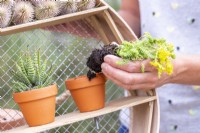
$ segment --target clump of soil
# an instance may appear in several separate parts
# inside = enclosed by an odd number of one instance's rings
[[[105,56],[110,54],[113,55],[117,56],[117,51],[116,53],[118,45],[116,44],[109,44],[111,45],[106,45],[104,46],[100,49],[94,49],[88,59],[86,64],[89,68],[90,69],[87,74],[88,79],[90,80],[95,77],[96,77],[96,73],[98,73],[102,71],[101,66],[101,65],[104,61],[104,58]]]

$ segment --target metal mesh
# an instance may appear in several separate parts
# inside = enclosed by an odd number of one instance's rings
[[[3,109],[5,116],[9,116],[9,110],[5,111],[5,109],[14,109],[19,110],[17,106],[14,102],[12,98],[12,77],[9,71],[12,69],[21,51],[26,51],[27,47],[32,50],[40,48],[42,52],[42,56],[47,58],[55,67],[55,73],[53,73],[53,77],[55,81],[58,85],[59,91],[59,95],[66,89],[64,83],[67,78],[75,77],[77,76],[86,74],[87,70],[86,65],[86,60],[92,50],[103,45],[103,43],[97,38],[100,38],[91,26],[86,21],[80,20],[82,21],[72,22],[65,24],[55,26],[47,27],[43,29],[37,29],[29,31],[0,37],[0,103],[0,109]],[[110,114],[99,117],[100,121],[100,130],[96,129],[93,119],[82,121],[47,131],[51,133],[78,133],[82,132],[86,133],[90,132],[91,133],[95,132],[104,133],[106,132],[113,133],[117,132],[120,124],[119,119],[119,111]],[[78,110],[72,98],[68,97],[61,104],[56,106],[56,116],[62,115],[71,112]],[[106,84],[106,103],[114,99],[117,99],[123,96],[123,90],[116,86],[110,80]],[[12,116],[11,120],[23,115],[21,113],[17,112]],[[2,121],[7,121],[1,117]],[[0,116],[3,114],[1,112]]]

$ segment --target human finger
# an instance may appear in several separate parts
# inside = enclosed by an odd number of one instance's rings
[[[106,77],[114,83],[124,89],[129,90],[140,90],[138,89],[143,90],[148,90],[156,87],[155,86],[155,85],[151,83],[137,84],[132,84],[128,85],[130,84],[125,84],[109,75],[106,75],[108,74],[103,72]]]
[[[130,85],[135,84],[139,84],[148,83],[155,82],[153,81],[157,79],[154,78],[158,76],[152,76],[152,73],[147,72],[145,73],[130,73],[126,71],[120,70],[122,69],[118,69],[114,67],[113,67],[106,63],[103,63],[101,67],[103,72],[107,75],[109,75],[109,77],[113,77],[111,78],[119,81],[123,83],[124,84]]]
[[[150,64],[150,60],[148,59],[149,60],[136,61],[132,62],[134,61],[129,61],[128,63],[122,64],[117,63],[123,60],[122,59],[116,56],[112,55],[108,55],[104,57],[104,63],[105,61],[107,63],[113,67],[132,73],[134,72],[135,73],[139,73],[143,71],[142,69],[144,69],[145,72],[147,72],[155,70],[155,68]]]

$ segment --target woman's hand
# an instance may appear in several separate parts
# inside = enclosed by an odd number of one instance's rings
[[[117,64],[116,62],[122,59],[120,58],[112,55],[108,55],[104,57],[104,62],[101,67],[102,67],[102,72],[104,73],[107,78],[111,80],[119,86],[123,88],[128,90],[147,89],[153,89],[161,86],[169,82],[170,76],[166,74],[163,74],[159,80],[158,75],[158,71],[150,64],[150,60],[146,60],[133,62],[130,62],[126,64],[122,65]],[[142,72],[141,67],[144,66],[144,72]]]

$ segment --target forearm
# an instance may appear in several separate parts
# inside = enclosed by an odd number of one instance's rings
[[[134,15],[133,13],[128,12],[125,10],[121,10],[118,12],[131,28],[138,37],[140,37],[141,33],[140,24],[140,19],[138,15]]]
[[[186,56],[180,55],[182,56],[177,56],[177,57],[174,62],[174,72],[169,81],[169,83],[187,84],[190,85],[200,85],[200,55]]]
[[[139,2],[138,0],[122,0],[121,6],[119,11],[119,15],[122,16],[122,17],[128,24],[139,38],[140,36],[140,17]]]

